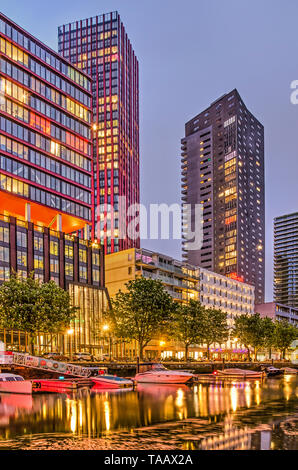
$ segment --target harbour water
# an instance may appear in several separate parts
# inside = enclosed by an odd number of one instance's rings
[[[281,378],[274,378],[261,381],[242,381],[220,382],[209,384],[197,384],[192,386],[139,384],[135,390],[82,389],[75,393],[67,394],[35,394],[31,396],[0,394],[0,449],[164,449],[298,449],[298,377],[288,375]]]

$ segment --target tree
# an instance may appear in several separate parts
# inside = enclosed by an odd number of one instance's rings
[[[265,318],[261,318],[261,326],[263,337],[263,343],[264,347],[268,349],[269,353],[269,358],[271,358],[271,354],[272,348],[274,345],[275,327],[274,323],[272,319],[268,317],[263,317]]]
[[[262,320],[259,314],[257,313],[253,315],[244,314],[236,317],[234,326],[233,331],[233,336],[238,338],[241,343],[245,345],[245,346],[248,351],[248,356],[250,360],[250,346],[254,348],[254,355],[256,360],[257,354],[257,350],[264,345],[264,335],[262,325]]]
[[[187,305],[179,305],[173,313],[171,317],[170,328],[171,336],[179,341],[184,344],[185,352],[185,359],[188,360],[188,350],[190,345],[200,342],[202,333],[203,314],[204,308],[199,301],[193,300],[191,299]]]
[[[68,327],[75,314],[77,308],[71,305],[70,297],[68,293],[59,287],[52,281],[42,284],[31,275],[24,279],[20,279],[16,275],[12,275],[9,281],[4,282],[0,288],[0,324],[2,328],[14,329],[24,331],[29,334],[32,353],[37,332],[50,333],[57,333]]]
[[[229,334],[229,329],[227,321],[227,313],[222,311],[218,309],[210,308],[203,308],[203,313],[201,327],[200,335],[202,342],[207,345],[207,356],[210,360],[210,348],[211,344],[216,343],[220,344],[228,340]]]
[[[115,336],[137,341],[139,357],[143,360],[143,353],[144,349],[153,338],[156,335],[163,330],[169,319],[170,313],[175,308],[171,297],[165,290],[161,281],[141,277],[126,283],[127,292],[119,291],[111,302],[112,304],[112,310],[107,312],[107,316],[113,327],[113,332]]]
[[[285,320],[281,321],[275,321],[274,342],[274,346],[281,351],[282,357],[285,360],[285,355],[287,350],[290,346],[292,342],[298,338],[298,328]]]

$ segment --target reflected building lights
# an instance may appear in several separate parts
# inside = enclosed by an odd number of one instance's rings
[[[191,388],[182,385],[162,386],[144,385],[139,387],[137,391],[105,392],[82,390],[77,393],[77,399],[72,395],[36,395],[27,399],[0,395],[0,443],[15,437],[15,430],[22,426],[23,434],[31,439],[34,434],[42,435],[52,429],[54,433],[70,433],[74,436],[96,438],[106,435],[114,438],[116,431],[132,432],[136,429],[147,427],[154,428],[156,423],[174,422],[188,418],[202,418],[206,426],[205,431],[202,427],[202,437],[206,449],[242,449],[249,448],[250,442],[249,434],[253,439],[253,446],[259,446],[258,435],[261,429],[252,424],[248,433],[240,431],[247,423],[248,412],[254,423],[254,413],[275,419],[274,412],[277,400],[284,405],[287,412],[294,409],[294,399],[297,388],[297,377],[286,376],[279,380],[245,382],[233,381],[228,383],[196,384]],[[187,445],[191,445],[193,436],[191,431]],[[262,431],[272,430],[271,422]],[[279,432],[278,422],[273,429],[274,433]],[[195,447],[201,445],[195,440]],[[290,429],[287,423],[284,430]],[[285,433],[281,426],[281,433]]]
[[[251,403],[252,393],[250,386],[250,384],[246,384],[245,389],[245,397],[246,405],[249,409],[251,407]]]
[[[182,407],[183,405],[184,397],[184,393],[182,389],[178,389],[177,391],[177,395],[176,400],[175,402],[177,407]]]
[[[70,427],[72,432],[75,433],[77,429],[77,411],[76,402],[74,401],[71,402],[70,412],[71,418],[70,423]]]
[[[110,431],[110,405],[109,401],[105,401],[104,404],[104,411],[105,419],[106,431]]]
[[[230,391],[231,402],[232,410],[235,412],[237,410],[238,398],[238,393],[236,388],[235,385],[233,385]]]

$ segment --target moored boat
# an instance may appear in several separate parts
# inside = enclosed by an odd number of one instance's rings
[[[191,383],[196,381],[196,375],[191,373],[187,371],[169,370],[165,368],[162,364],[149,363],[144,365],[149,367],[149,370],[142,371],[136,374],[135,379],[137,383],[144,383],[173,384],[182,384]]]
[[[264,371],[256,371],[241,369],[235,368],[231,368],[229,369],[221,370],[217,370],[213,372],[213,375],[223,378],[236,378],[247,379],[262,378],[266,375]]]
[[[106,388],[123,388],[130,387],[130,388],[134,386],[133,380],[116,376],[115,375],[105,374],[101,374],[99,375],[91,378],[92,383],[97,387]]]
[[[298,373],[298,369],[287,367],[280,369],[284,371],[284,374],[289,375],[296,375]]]
[[[266,367],[265,370],[267,377],[273,377],[280,376],[284,374],[284,370],[273,367],[274,366],[268,366],[270,367]]]
[[[22,377],[18,375],[7,373],[0,373],[0,393],[7,393],[32,395],[32,383],[30,380],[26,380]]]

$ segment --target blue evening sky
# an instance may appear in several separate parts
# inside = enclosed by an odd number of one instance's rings
[[[266,300],[271,301],[272,294],[273,217],[298,210],[298,163],[297,159],[298,141],[298,106],[290,103],[290,83],[298,77],[298,0],[83,0],[51,0],[47,2],[36,0],[1,0],[1,11],[52,48],[57,50],[57,25],[115,10],[119,12],[140,63],[140,117],[141,201],[147,205],[152,202],[180,203],[180,141],[184,131],[184,123],[202,110],[224,93],[237,88],[246,105],[265,126],[266,196]],[[159,251],[180,259],[180,241],[145,240],[142,246]]]

